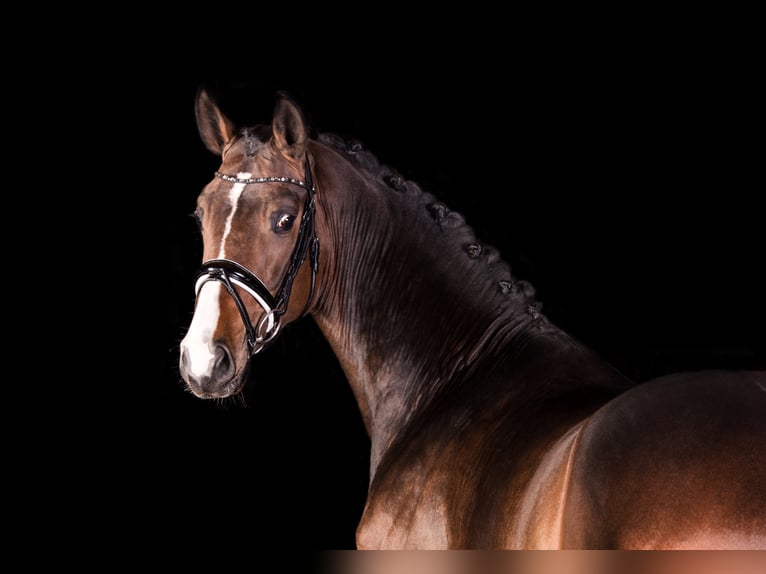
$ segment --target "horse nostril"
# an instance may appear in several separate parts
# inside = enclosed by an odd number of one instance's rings
[[[212,371],[212,377],[214,380],[225,381],[229,380],[233,376],[234,366],[230,353],[224,345],[217,345],[215,349],[213,370]]]

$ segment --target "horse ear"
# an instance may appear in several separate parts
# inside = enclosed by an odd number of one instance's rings
[[[276,104],[272,122],[272,129],[275,143],[278,150],[290,160],[299,161],[304,155],[309,137],[309,131],[302,110],[286,92],[278,92]]]
[[[217,155],[221,155],[225,145],[235,136],[235,127],[232,121],[225,116],[220,109],[217,104],[204,88],[200,88],[197,93],[195,108],[196,118],[198,130],[201,138],[208,150]]]

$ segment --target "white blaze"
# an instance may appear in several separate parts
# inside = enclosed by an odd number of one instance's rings
[[[219,302],[222,285],[216,281],[208,281],[202,285],[198,294],[193,318],[188,331],[180,345],[180,351],[182,355],[186,353],[188,359],[187,367],[191,374],[197,377],[211,374],[215,359],[213,337],[220,313]],[[219,249],[218,258],[226,258],[225,246],[237,208],[238,202],[246,184],[234,183],[229,193],[229,201],[232,208],[226,221]],[[241,172],[236,175],[241,179],[247,179],[251,177],[251,173]]]

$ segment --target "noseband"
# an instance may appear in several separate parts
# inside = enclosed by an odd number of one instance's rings
[[[197,297],[203,285],[209,281],[218,281],[224,286],[236,304],[247,331],[247,344],[251,355],[258,353],[276,336],[279,330],[281,317],[286,313],[293,282],[308,253],[310,254],[311,264],[311,279],[309,295],[301,316],[306,313],[313,298],[318,267],[319,244],[314,225],[315,204],[314,199],[315,194],[308,156],[306,160],[304,181],[286,177],[264,177],[243,179],[215,171],[215,176],[228,182],[248,185],[263,183],[288,183],[305,189],[307,193],[297,239],[288,267],[276,296],[272,295],[261,279],[248,269],[235,261],[221,258],[209,260],[203,263],[196,279],[195,292]],[[238,292],[234,289],[235,285],[241,288],[256,300],[265,312],[254,327],[250,319],[245,306]]]

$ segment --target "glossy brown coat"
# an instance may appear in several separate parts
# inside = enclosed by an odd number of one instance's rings
[[[538,306],[531,286],[515,278],[495,250],[479,241],[462,217],[372,156],[330,134],[312,135],[299,107],[285,95],[279,95],[271,126],[237,129],[205,91],[199,91],[196,115],[203,142],[222,159],[221,173],[304,178],[303,167],[307,156],[316,191],[316,232],[321,246],[315,294],[308,308],[335,353],[353,391],[371,441],[370,485],[365,510],[357,531],[359,549],[499,549],[766,548],[766,375],[763,371],[678,373],[637,385],[547,319]],[[230,226],[225,255],[249,268],[272,290],[280,283],[299,226],[279,236],[269,224],[286,209],[300,213],[305,190],[282,183],[248,186],[231,206],[231,183],[215,178],[199,197],[204,243],[203,261],[218,256],[225,227]],[[190,344],[182,343],[180,371],[194,393],[205,399],[238,394],[246,382],[251,359],[244,338],[244,327],[230,295],[220,290],[218,323],[210,326],[211,370],[193,373]],[[306,263],[298,274],[285,322],[295,321],[308,298],[311,273]],[[264,311],[243,294],[254,322]]]

